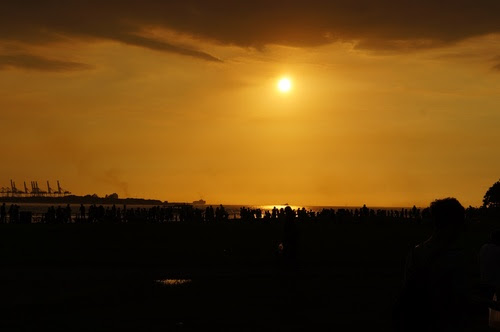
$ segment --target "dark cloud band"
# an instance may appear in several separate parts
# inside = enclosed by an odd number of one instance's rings
[[[162,27],[210,41],[247,47],[261,47],[268,44],[278,44],[300,46],[310,46],[326,44],[339,40],[357,41],[359,47],[370,49],[384,49],[402,50],[435,47],[475,36],[500,32],[500,0],[466,0],[422,0],[418,1],[400,0],[313,0],[307,1],[289,0],[285,1],[183,0],[176,1],[134,0],[109,0],[105,1],[89,0],[7,0],[2,3],[0,14],[0,38],[35,43],[46,43],[64,36],[73,36],[109,39],[161,51],[177,53],[211,61],[221,61],[215,57],[202,51],[187,49],[176,45],[175,41],[166,41],[139,37],[146,27]]]

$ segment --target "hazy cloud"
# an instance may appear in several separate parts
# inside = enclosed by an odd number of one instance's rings
[[[10,68],[18,68],[31,70],[46,71],[54,71],[58,72],[69,71],[82,70],[91,68],[89,65],[81,63],[68,61],[55,60],[33,55],[25,54],[15,54],[11,55],[0,55],[0,70]]]
[[[151,49],[161,51],[165,51],[179,54],[198,58],[209,61],[221,62],[221,60],[207,53],[199,51],[181,47],[165,42],[153,39],[131,34],[126,34],[121,36],[115,36],[117,40],[130,45],[140,46]]]
[[[492,67],[492,69],[495,71],[499,71],[500,73],[500,55],[498,56],[497,56],[492,59],[495,64]]]
[[[117,189],[120,193],[125,195],[125,197],[129,197],[128,183],[122,179],[119,175],[119,171],[116,169],[112,168],[107,170],[101,175],[97,177],[98,180],[102,182],[110,185]]]
[[[475,36],[500,32],[500,0],[471,1],[467,0],[426,0],[416,1],[394,0],[350,0],[270,1],[256,0],[247,2],[228,0],[184,0],[180,1],[138,0],[110,0],[106,1],[88,0],[5,0],[0,15],[0,39],[21,41],[33,43],[46,43],[63,38],[84,37],[111,39],[156,50],[176,53],[213,61],[219,60],[206,53],[177,46],[173,43],[139,36],[148,27],[165,28],[206,40],[241,46],[261,47],[268,44],[278,44],[300,46],[320,45],[342,40],[356,41],[361,48],[376,49],[407,50],[434,47]]]

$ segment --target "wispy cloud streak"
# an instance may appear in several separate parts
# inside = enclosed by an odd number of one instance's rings
[[[61,72],[81,70],[89,69],[92,67],[86,64],[77,62],[56,60],[29,54],[11,54],[7,55],[0,55],[0,70],[4,69],[13,68],[28,69],[26,70],[46,71]]]

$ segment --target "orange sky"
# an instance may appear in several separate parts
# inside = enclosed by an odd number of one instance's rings
[[[185,1],[162,3],[158,1],[86,2],[76,1],[7,1],[0,17],[0,149],[2,153],[0,186],[8,186],[11,178],[21,187],[23,181],[61,181],[64,187],[77,194],[117,192],[121,196],[155,198],[171,201],[190,201],[201,198],[211,203],[240,204],[359,205],[365,203],[372,206],[426,205],[435,198],[454,195],[465,205],[480,205],[484,193],[500,176],[500,30],[498,1],[486,1],[469,8],[465,1],[442,2],[442,8],[427,0],[412,8],[395,1],[361,1],[355,6],[346,1],[278,2],[281,6],[258,1],[246,7],[226,1]],[[279,78],[286,75],[293,80],[293,90],[284,95],[275,88]]]

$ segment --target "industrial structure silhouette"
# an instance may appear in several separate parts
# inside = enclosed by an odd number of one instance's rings
[[[10,180],[10,187],[0,187],[0,197],[61,197],[66,196],[71,194],[71,192],[62,188],[58,179],[57,184],[57,190],[52,189],[50,185],[49,181],[47,181],[47,190],[42,190],[39,186],[38,181],[31,181],[31,190],[29,190],[24,180],[24,191],[17,188],[15,181]]]

